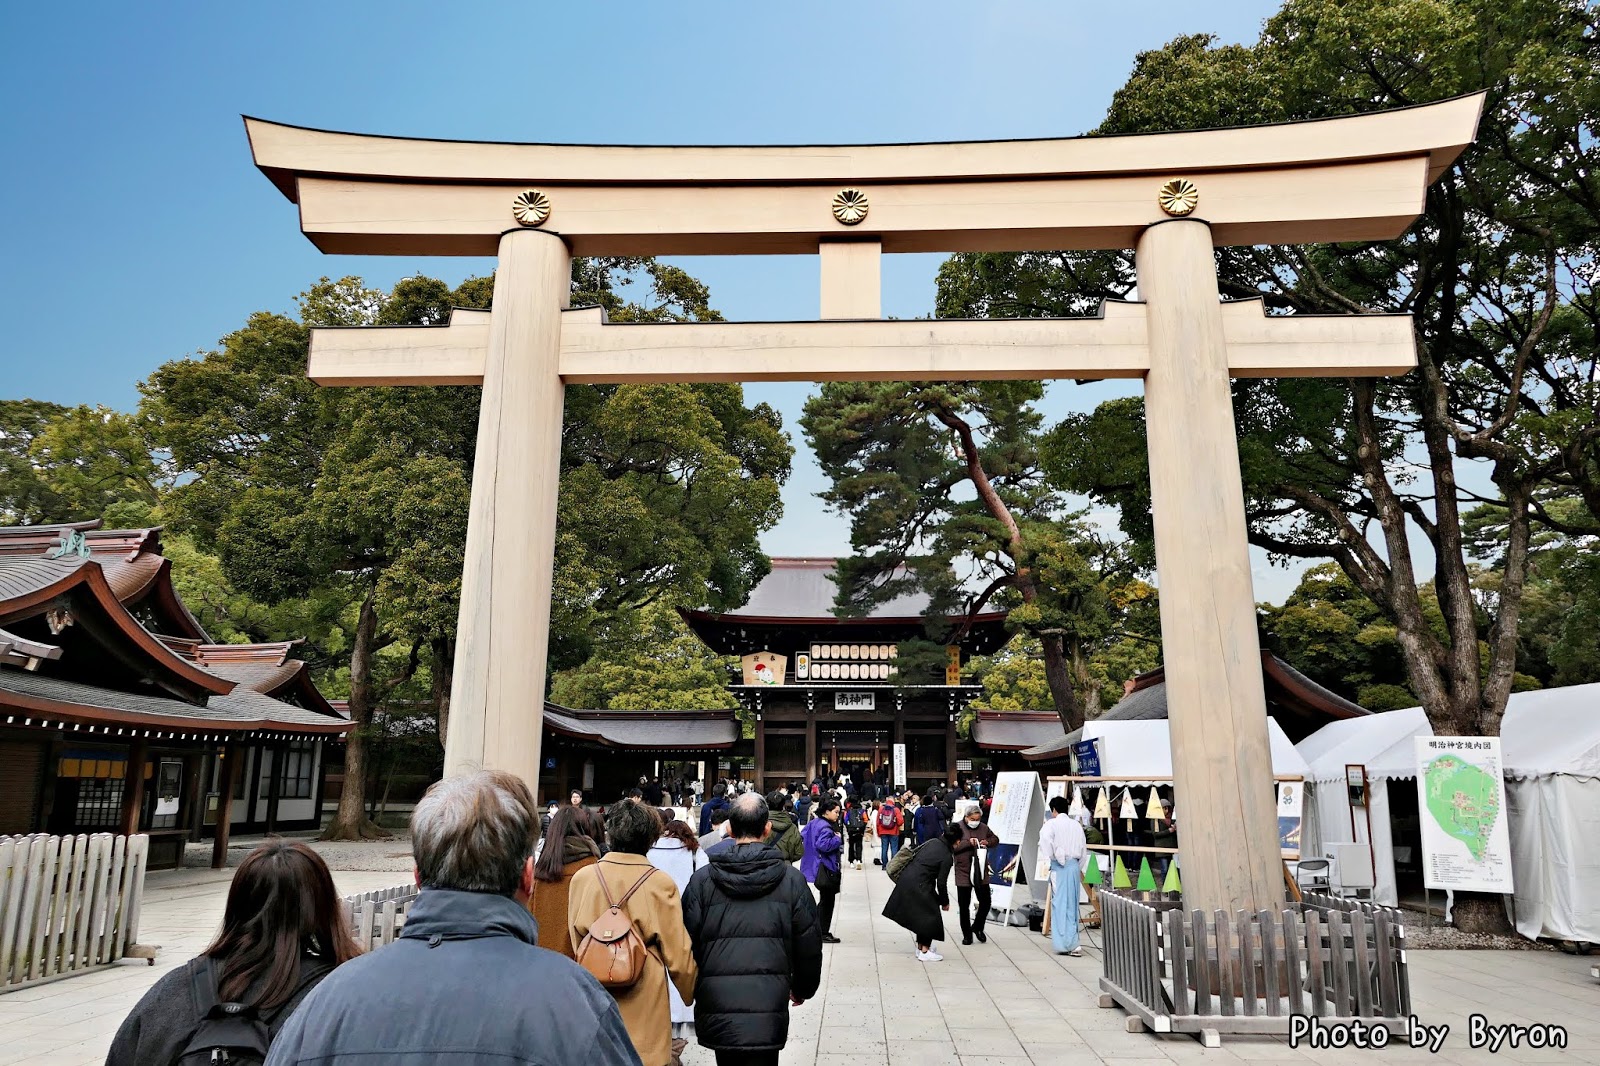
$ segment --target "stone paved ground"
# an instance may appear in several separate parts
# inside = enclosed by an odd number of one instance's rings
[[[861,872],[846,870],[835,930],[845,943],[827,949],[823,990],[795,1013],[784,1066],[907,1066],[1131,1063],[1347,1063],[1411,1061],[1435,1064],[1531,1062],[1600,1063],[1600,985],[1588,976],[1590,960],[1549,952],[1412,951],[1413,1003],[1425,1022],[1450,1024],[1452,1032],[1439,1056],[1396,1048],[1380,1052],[1309,1052],[1269,1038],[1227,1038],[1222,1049],[1204,1050],[1192,1038],[1125,1033],[1123,1012],[1096,1007],[1099,959],[1092,934],[1085,959],[1056,958],[1046,939],[1019,929],[993,929],[988,945],[943,944],[944,962],[926,965],[912,959],[910,937],[878,915],[891,887],[881,871],[869,866]],[[140,940],[164,946],[157,967],[131,962],[76,978],[0,996],[0,1066],[28,1063],[59,1065],[101,1062],[110,1039],[130,1007],[157,977],[203,948],[219,921],[229,874],[205,869],[151,874]],[[1464,1027],[1475,1010],[1496,1023],[1556,1022],[1568,1026],[1571,1045],[1568,1051],[1504,1050],[1498,1055],[1468,1050]],[[339,865],[391,865],[392,841],[340,848]],[[396,884],[396,873],[342,870],[335,874],[341,892],[353,893]],[[713,1056],[692,1044],[685,1063],[709,1066]],[[362,846],[373,853],[364,864]]]

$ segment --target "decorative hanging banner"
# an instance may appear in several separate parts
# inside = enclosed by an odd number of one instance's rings
[[[1281,781],[1276,784],[1278,799],[1277,807],[1281,854],[1283,858],[1298,859],[1301,853],[1301,840],[1303,820],[1303,781]]]
[[[1079,777],[1097,777],[1101,775],[1101,770],[1098,746],[1098,738],[1075,742],[1073,746],[1073,752],[1076,762],[1076,772]]]
[[[742,683],[747,686],[756,685],[783,685],[785,679],[786,657],[769,651],[763,651],[744,655],[741,660],[742,674]]]
[[[1109,789],[1103,788],[1098,791],[1093,817],[1097,820],[1110,820],[1112,816],[1109,801]]]

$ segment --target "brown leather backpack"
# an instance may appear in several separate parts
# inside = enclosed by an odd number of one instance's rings
[[[633,986],[642,974],[650,954],[626,910],[628,900],[656,870],[649,869],[618,899],[614,899],[602,871],[596,866],[595,871],[609,907],[593,921],[576,949],[576,961],[607,989],[622,989]]]

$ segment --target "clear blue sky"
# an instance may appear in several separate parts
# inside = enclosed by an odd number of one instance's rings
[[[292,310],[292,297],[321,275],[359,274],[379,286],[420,271],[455,281],[493,268],[487,260],[329,257],[299,235],[293,207],[250,164],[240,114],[338,130],[467,139],[624,143],[811,143],[981,139],[1073,135],[1096,126],[1139,52],[1183,33],[1212,32],[1225,41],[1253,41],[1274,0],[1212,0],[1200,5],[1086,2],[691,4],[213,3],[13,5],[0,36],[0,85],[8,103],[0,122],[0,188],[8,215],[0,267],[14,310],[0,347],[4,395],[132,408],[137,382],[162,362],[208,348],[257,309]],[[819,294],[814,257],[684,259],[711,286],[715,305],[733,320],[814,318]],[[824,481],[796,432],[797,458],[782,524],[763,540],[772,554],[848,553],[848,526],[813,497]],[[937,256],[901,256],[886,261],[885,313],[907,317],[931,311]],[[1127,391],[1128,383],[1053,387],[1046,403],[1051,417]],[[775,404],[793,429],[809,385],[753,385],[748,394]],[[1295,579],[1257,556],[1257,597],[1280,601]]]

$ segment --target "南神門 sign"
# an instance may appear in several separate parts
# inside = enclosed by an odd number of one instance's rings
[[[848,710],[875,710],[875,695],[871,692],[846,692],[842,691],[835,693],[835,710],[843,711]]]

